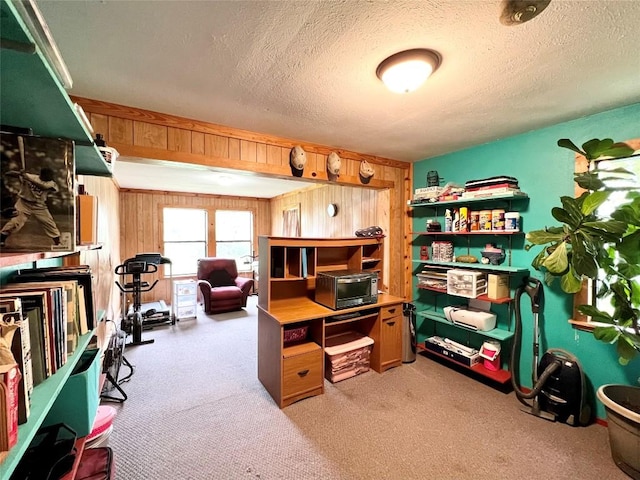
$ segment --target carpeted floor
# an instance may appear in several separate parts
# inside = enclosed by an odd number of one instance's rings
[[[200,309],[198,319],[182,320],[175,326],[158,327],[145,333],[143,338],[155,338],[154,344],[129,348],[124,354],[136,368],[130,381],[122,385],[130,398],[122,405],[113,404],[118,410],[109,444],[115,450],[117,480],[230,479],[493,479],[538,478],[571,479],[627,479],[610,458],[606,428],[596,425],[583,428],[548,422],[523,413],[513,393],[506,394],[418,354],[416,362],[379,374],[372,371],[336,384],[325,382],[325,394],[304,400],[280,410],[257,379],[256,347],[257,321],[254,296],[245,311],[207,316]]]

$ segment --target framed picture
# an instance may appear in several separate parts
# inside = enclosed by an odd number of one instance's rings
[[[74,146],[73,141],[9,133],[0,133],[1,201],[1,237],[0,252],[18,252],[73,251],[75,247],[75,229]]]
[[[292,237],[301,237],[300,216],[300,203],[286,208],[283,211],[283,236]]]

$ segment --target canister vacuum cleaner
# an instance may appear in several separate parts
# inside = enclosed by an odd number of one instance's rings
[[[576,357],[569,352],[559,349],[548,349],[538,363],[539,355],[539,313],[543,298],[542,283],[536,279],[527,276],[522,284],[515,292],[515,315],[516,319],[514,337],[512,344],[510,367],[511,381],[518,400],[526,406],[525,412],[552,421],[561,421],[574,426],[587,425],[591,420],[591,409],[586,400],[586,384],[583,371]],[[524,293],[530,297],[534,322],[532,378],[533,389],[529,392],[524,392],[516,379],[519,361],[518,356],[522,333],[521,298]]]

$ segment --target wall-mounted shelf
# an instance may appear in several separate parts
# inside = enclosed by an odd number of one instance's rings
[[[474,330],[454,323],[448,320],[443,314],[432,311],[422,311],[417,313],[417,315],[426,318],[455,327],[462,329],[460,330],[471,332],[486,337],[502,341],[507,340],[513,337],[514,332],[497,328],[487,331]]]
[[[480,295],[475,299],[479,300],[484,301],[495,304],[507,304],[512,302],[514,300],[510,297],[506,297],[494,299],[490,298],[486,295]],[[426,290],[436,292],[434,293],[446,294],[448,293],[446,288],[439,288],[419,285],[416,287],[420,290]]]
[[[524,235],[524,232],[518,231],[509,231],[487,230],[481,231],[462,231],[450,232],[452,231],[444,232],[429,232],[425,231],[421,232],[412,232],[412,235],[440,236],[452,236],[459,235],[463,236],[476,235],[485,235],[489,236],[494,235]]]
[[[8,267],[28,263],[36,262],[42,260],[68,256],[81,251],[95,250],[103,248],[101,244],[94,245],[88,245],[78,246],[72,251],[48,252],[23,253],[19,252],[0,253],[0,268]]]
[[[32,129],[35,135],[73,140],[75,144],[76,173],[99,176],[111,176],[112,172],[94,143],[92,137],[78,115],[72,102],[45,55],[37,44],[26,20],[15,6],[6,0],[0,0],[0,33],[1,37],[0,60],[2,71],[0,78],[1,103],[0,108],[0,124]]]
[[[502,265],[496,265],[477,263],[447,262],[438,262],[430,260],[417,260],[415,259],[411,262],[421,264],[439,266],[462,269],[481,270],[493,271],[514,274],[519,274],[528,273],[528,268],[504,266]]]
[[[436,208],[442,206],[472,204],[490,202],[494,202],[498,200],[505,200],[509,201],[518,200],[524,200],[530,198],[525,194],[518,195],[510,194],[506,194],[502,195],[487,195],[486,197],[470,198],[461,198],[456,200],[433,202],[409,203],[409,207],[431,207]]]

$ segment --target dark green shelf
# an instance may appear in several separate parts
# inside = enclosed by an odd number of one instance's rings
[[[110,168],[93,142],[91,135],[76,112],[72,102],[46,57],[37,45],[31,33],[13,4],[5,0],[0,1],[0,34],[2,38],[2,48],[0,48],[0,64],[2,68],[0,79],[0,123],[4,125],[31,128],[34,134],[40,136],[73,140],[76,144],[75,154],[77,174],[101,176],[112,176]]]

